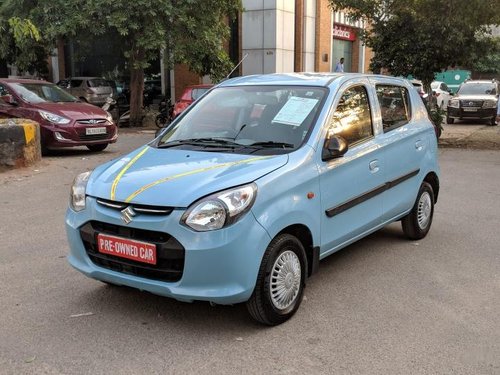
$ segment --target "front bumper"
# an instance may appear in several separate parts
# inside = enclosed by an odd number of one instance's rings
[[[185,250],[184,257],[184,265],[180,279],[174,282],[163,281],[152,278],[142,277],[101,267],[91,260],[85,248],[79,229],[91,221],[96,221],[124,227],[119,211],[99,205],[94,198],[87,197],[87,208],[77,213],[68,208],[66,219],[66,227],[70,248],[68,260],[73,267],[89,277],[120,285],[124,285],[182,301],[190,302],[194,300],[208,301],[220,304],[231,304],[247,301],[252,294],[263,254],[270,241],[268,234],[255,219],[250,211],[240,221],[224,229],[210,232],[195,232],[179,223],[184,210],[176,208],[167,216],[138,215],[127,227],[150,231],[167,233],[178,241]]]
[[[485,108],[487,109],[479,108],[475,109],[467,108],[463,108],[447,107],[447,115],[449,118],[460,119],[490,119],[496,117],[496,108]]]
[[[42,141],[46,147],[51,148],[82,146],[88,145],[110,143],[116,143],[118,136],[118,129],[113,123],[107,122],[105,124],[93,126],[86,126],[77,124],[65,126],[61,126],[42,124],[41,127],[41,131]],[[86,135],[86,128],[90,128],[93,127],[106,127],[106,134]]]

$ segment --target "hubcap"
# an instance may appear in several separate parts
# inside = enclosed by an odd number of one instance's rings
[[[299,293],[301,281],[301,265],[298,256],[293,252],[288,250],[284,252],[276,259],[271,272],[270,285],[271,301],[275,307],[281,310],[285,309],[292,305]]]
[[[431,218],[432,208],[432,203],[430,194],[428,192],[424,192],[421,196],[418,203],[417,219],[419,227],[423,230],[427,228]]]

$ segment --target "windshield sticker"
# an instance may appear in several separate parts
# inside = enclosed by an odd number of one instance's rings
[[[300,126],[302,123],[311,112],[314,107],[318,102],[318,100],[309,98],[297,97],[291,96],[272,121],[272,123],[277,123],[289,125],[294,126]]]

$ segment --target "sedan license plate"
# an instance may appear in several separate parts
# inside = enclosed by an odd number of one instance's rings
[[[477,112],[477,108],[464,108],[462,109],[466,112]]]
[[[140,241],[133,240],[102,234],[98,234],[97,238],[98,246],[98,250],[100,253],[107,254],[140,262],[156,265],[157,262],[156,245]]]
[[[86,128],[86,135],[93,135],[102,134],[106,134],[107,132],[105,127],[97,127],[93,128]]]

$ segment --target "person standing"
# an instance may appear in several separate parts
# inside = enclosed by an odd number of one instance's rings
[[[335,70],[335,72],[344,72],[344,58],[342,57],[336,65]]]

